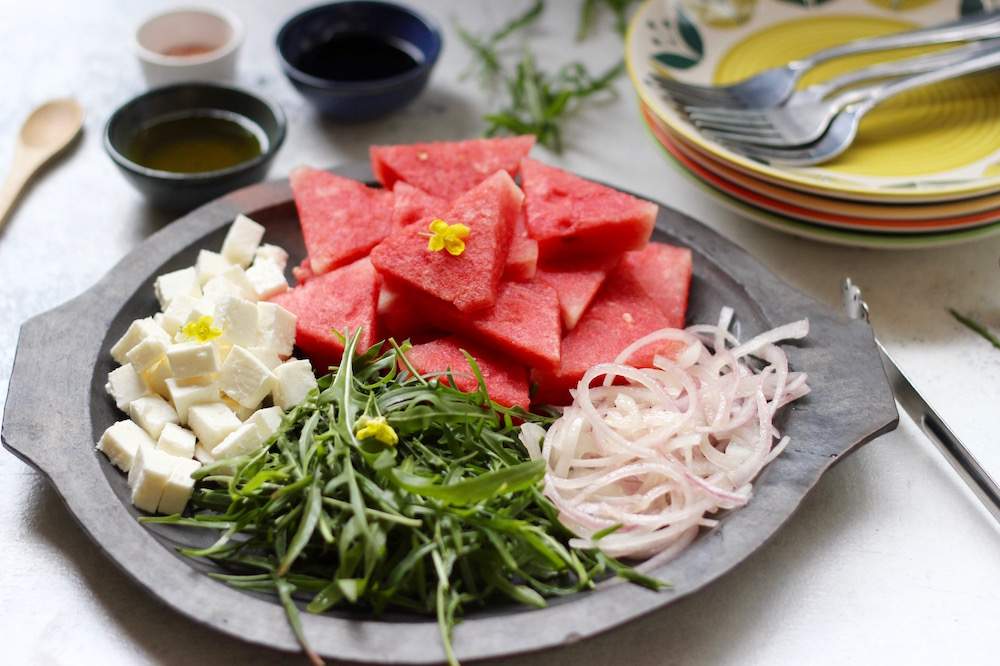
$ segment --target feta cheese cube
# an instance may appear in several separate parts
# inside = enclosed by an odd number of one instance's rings
[[[159,337],[147,337],[130,350],[126,355],[129,362],[137,372],[143,372],[151,368],[163,359],[167,348],[167,343]]]
[[[284,272],[287,266],[288,260],[288,254],[284,249],[279,246],[271,244],[262,244],[257,250],[254,255],[254,262],[268,260],[274,263],[277,267],[279,271]]]
[[[152,395],[139,398],[131,403],[129,409],[131,418],[147,432],[153,440],[158,439],[166,423],[178,423],[178,415],[171,405],[158,395]]]
[[[169,423],[164,426],[156,444],[156,449],[173,456],[184,458],[191,458],[194,454],[196,443],[196,437],[192,432],[175,424]]]
[[[274,350],[266,347],[250,347],[246,349],[266,366],[272,370],[282,363],[282,360]]]
[[[218,383],[213,381],[207,381],[202,384],[193,384],[174,378],[166,380],[169,396],[178,415],[179,423],[184,424],[188,423],[190,408],[195,405],[216,402],[220,399]]]
[[[209,280],[225,271],[232,264],[219,253],[200,249],[196,262],[195,269],[200,283],[203,287]]]
[[[176,463],[179,459],[148,446],[142,446],[138,452],[135,463],[129,475],[129,483],[132,489],[131,501],[133,505],[140,509],[151,513],[156,511],[162,494],[172,473]]]
[[[313,374],[310,362],[306,360],[289,360],[274,370],[275,383],[273,390],[273,399],[276,406],[286,410],[300,403],[317,384],[316,378]]]
[[[162,309],[165,310],[173,299],[182,295],[188,295],[199,299],[202,295],[202,291],[195,268],[191,267],[160,275],[154,282],[154,291]]]
[[[130,402],[148,393],[147,386],[131,364],[126,364],[110,372],[105,388],[109,395],[114,399],[119,410],[126,411]]]
[[[210,451],[206,449],[204,445],[199,442],[195,448],[194,455],[194,459],[205,465],[207,465],[216,462],[216,459],[212,456]]]
[[[188,295],[182,295],[173,299],[162,314],[161,325],[170,336],[174,336],[189,320],[191,314],[199,304],[200,300]]]
[[[197,460],[179,459],[175,463],[172,471],[164,487],[158,504],[157,511],[162,514],[177,514],[182,513],[192,494],[195,482],[191,475],[200,468],[201,464]]]
[[[253,287],[258,300],[265,299],[288,290],[288,283],[282,271],[271,260],[261,260],[256,262],[245,272]]]
[[[151,337],[157,337],[165,341],[169,341],[169,335],[151,318],[146,318],[133,321],[124,335],[112,347],[110,352],[115,361],[122,365],[128,363],[127,354],[137,345],[145,339]]]
[[[256,303],[239,298],[230,297],[219,302],[216,306],[214,321],[214,325],[223,332],[218,341],[231,345],[253,346],[256,342],[258,334],[258,308]]]
[[[236,218],[228,231],[222,246],[222,256],[232,263],[244,266],[249,266],[263,237],[265,231],[264,227],[244,215],[240,214]]]
[[[264,441],[261,431],[256,422],[248,421],[231,433],[218,445],[211,452],[212,456],[219,460],[250,453],[260,448]]]
[[[277,431],[281,424],[284,416],[284,411],[279,407],[273,406],[268,408],[258,410],[250,417],[249,421],[256,423],[265,441]]]
[[[272,389],[275,382],[275,377],[271,370],[246,349],[238,345],[233,347],[222,366],[219,377],[220,387],[224,393],[244,407],[256,408]]]
[[[258,314],[258,334],[256,346],[270,348],[282,358],[286,358],[291,355],[294,348],[297,317],[291,312],[277,304],[268,302],[261,302],[257,304]]]
[[[256,301],[256,293],[244,270],[239,266],[231,266],[224,271],[206,283],[203,290],[204,297],[215,305],[228,297],[242,298],[246,300]]]
[[[166,380],[172,377],[171,367],[167,360],[163,359],[151,368],[142,373],[141,377],[149,390],[165,398],[169,397],[168,389],[166,384]]]
[[[209,375],[218,371],[219,367],[219,361],[216,347],[210,342],[201,343],[195,342],[185,342],[172,344],[166,350],[166,356],[169,361],[174,377],[182,379]]]
[[[232,432],[240,427],[241,423],[234,413],[221,401],[191,406],[188,411],[188,425],[203,446],[210,451]]]
[[[95,448],[104,453],[112,463],[123,471],[129,472],[133,465],[136,456],[141,446],[145,445],[150,447],[154,446],[153,441],[146,432],[131,420],[122,420],[109,427],[102,435]]]
[[[246,421],[256,410],[256,406],[249,408],[245,407],[225,395],[222,400],[237,417],[242,422]]]

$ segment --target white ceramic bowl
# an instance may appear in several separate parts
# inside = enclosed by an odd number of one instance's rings
[[[135,32],[133,45],[148,84],[153,87],[182,82],[197,81],[228,81],[234,78],[237,53],[244,39],[244,28],[241,20],[232,13],[222,9],[192,6],[179,8],[155,15],[143,21]]]

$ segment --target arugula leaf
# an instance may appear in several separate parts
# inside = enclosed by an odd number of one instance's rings
[[[984,325],[970,317],[961,314],[955,310],[949,308],[949,312],[956,320],[987,341],[995,348],[1000,349],[1000,339],[995,335]]]

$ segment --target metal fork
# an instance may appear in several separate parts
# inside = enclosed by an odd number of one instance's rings
[[[709,106],[735,108],[766,108],[780,105],[792,94],[798,82],[805,73],[820,64],[836,58],[862,53],[911,47],[953,43],[1000,37],[1000,12],[968,17],[955,21],[918,30],[859,40],[820,51],[804,59],[792,61],[783,66],[770,69],[737,83],[724,86],[703,86],[684,83],[661,76],[656,77],[656,83],[671,99],[682,106]]]
[[[818,141],[800,147],[784,148],[729,141],[719,142],[733,151],[768,164],[796,166],[809,166],[826,162],[838,156],[848,149],[856,137],[861,120],[874,107],[894,96],[915,88],[1000,66],[1000,45],[983,54],[960,63],[929,72],[869,87],[863,100],[853,103],[836,113],[827,130]]]
[[[690,106],[685,109],[690,120],[713,140],[751,143],[759,145],[787,147],[807,144],[819,139],[832,121],[836,113],[853,103],[861,101],[870,93],[870,88],[847,90],[826,102],[822,101],[829,93],[865,81],[926,72],[961,62],[1000,46],[992,40],[942,52],[870,66],[795,93],[784,105],[772,109],[750,110]]]
[[[944,421],[931,407],[902,372],[879,341],[875,341],[895,398],[937,448],[991,514],[1000,522],[1000,488]],[[842,282],[843,303],[848,317],[869,322],[869,310],[859,287],[853,284],[849,277]]]

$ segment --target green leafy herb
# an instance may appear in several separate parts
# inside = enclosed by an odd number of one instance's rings
[[[558,522],[556,510],[540,492],[544,462],[529,460],[518,438],[517,420],[547,425],[551,418],[500,406],[489,400],[478,366],[468,357],[480,387],[472,393],[461,393],[439,378],[417,376],[405,356],[406,345],[391,344],[356,355],[357,333],[348,339],[341,364],[320,380],[308,398],[289,412],[269,446],[259,452],[203,468],[189,515],[148,518],[144,521],[216,529],[220,536],[207,548],[181,550],[188,556],[209,559],[223,569],[212,576],[240,589],[276,593],[285,610],[291,627],[314,664],[321,660],[308,646],[294,598],[305,600],[307,612],[319,613],[339,605],[356,605],[377,615],[389,607],[436,615],[447,659],[456,663],[450,640],[455,622],[464,612],[503,597],[539,608],[547,604],[544,598],[588,589],[602,576],[617,575],[655,590],[663,584],[595,550],[578,550],[569,546],[570,533]],[[383,417],[399,438],[391,447],[374,438],[357,439],[354,428],[360,419]]]
[[[977,321],[967,316],[961,314],[953,309],[949,309],[950,314],[959,322],[986,340],[995,348],[1000,349],[1000,339],[994,334],[984,325]]]
[[[589,35],[596,22],[599,7],[603,5],[612,10],[614,14],[615,28],[619,34],[624,35],[627,30],[627,19],[629,7],[633,4],[634,0],[582,0],[580,16],[576,38],[580,42]]]
[[[486,36],[475,36],[457,24],[456,30],[460,38],[473,53],[476,58],[464,76],[471,74],[478,68],[480,78],[485,85],[492,85],[502,72],[501,56],[498,48],[503,41],[514,33],[534,23],[543,14],[545,7],[544,0],[538,0],[522,14],[515,16],[497,30]]]

